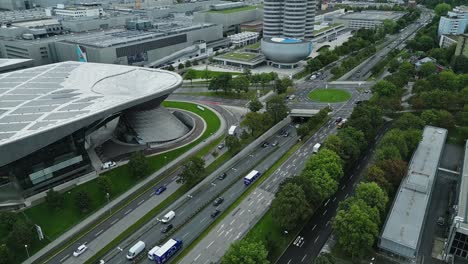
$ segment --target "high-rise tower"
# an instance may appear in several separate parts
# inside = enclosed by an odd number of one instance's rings
[[[314,24],[315,8],[315,0],[264,0],[264,29],[263,33],[264,37],[275,37],[306,38],[312,38]]]

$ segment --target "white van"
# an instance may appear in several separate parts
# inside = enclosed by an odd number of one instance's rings
[[[143,241],[138,241],[135,245],[130,248],[126,256],[126,257],[128,260],[132,260],[142,252],[144,251],[146,245],[145,244]]]
[[[319,149],[320,149],[321,145],[320,143],[316,143],[313,147],[313,152],[314,154],[318,153]]]
[[[165,214],[161,220],[162,223],[167,223],[171,221],[175,216],[175,212],[173,211],[168,212],[167,214]]]
[[[154,259],[154,254],[161,248],[158,246],[156,246],[152,248],[148,253],[148,258],[153,261]]]

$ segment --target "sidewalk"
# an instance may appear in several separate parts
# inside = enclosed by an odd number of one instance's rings
[[[90,226],[98,221],[107,214],[109,210],[117,210],[114,207],[118,206],[137,191],[146,186],[152,181],[169,169],[175,166],[184,159],[195,153],[205,146],[209,144],[223,134],[227,129],[226,122],[219,112],[208,106],[204,105],[203,106],[213,111],[221,121],[220,129],[214,134],[196,146],[169,163],[165,166],[134,186],[123,194],[118,197],[73,227],[26,260],[23,263],[27,264],[34,263],[51,251],[55,250],[64,243],[66,243],[85,229],[89,228]],[[146,214],[151,209],[158,205],[156,204],[152,204],[151,208],[145,212],[140,212],[139,218]],[[131,215],[135,215],[135,211],[134,213]],[[119,234],[115,234],[115,237]],[[108,240],[109,243],[112,240]]]

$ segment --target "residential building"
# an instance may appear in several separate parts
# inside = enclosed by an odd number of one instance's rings
[[[439,165],[440,158],[444,148],[447,135],[447,130],[442,128],[426,126],[423,132],[422,139],[414,153],[409,164],[407,174],[403,179],[399,187],[383,228],[378,246],[383,251],[395,255],[404,260],[414,261],[417,258],[427,214]]]
[[[468,25],[468,6],[461,6],[453,8],[453,10],[448,12],[447,16],[442,16],[440,19],[438,29],[438,36],[449,34],[454,34],[456,35],[465,33],[467,29]]]
[[[453,45],[457,45],[458,39],[458,35],[442,35],[439,40],[439,47],[444,48],[448,48]]]

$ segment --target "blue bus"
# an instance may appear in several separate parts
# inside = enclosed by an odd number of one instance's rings
[[[244,184],[247,186],[251,184],[253,182],[258,178],[260,177],[261,173],[258,171],[255,170],[251,171],[248,175],[244,177]]]
[[[166,243],[159,248],[154,254],[153,252],[153,261],[154,259],[157,264],[162,264],[167,262],[182,246],[182,240],[173,239],[169,239]]]

